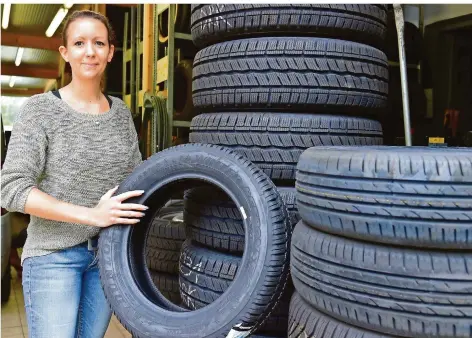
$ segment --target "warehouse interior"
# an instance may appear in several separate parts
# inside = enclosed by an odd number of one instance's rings
[[[205,44],[198,41],[192,28],[200,5],[177,4],[26,4],[1,4],[1,101],[2,135],[5,139],[6,150],[2,147],[2,164],[18,110],[31,96],[59,89],[70,83],[72,76],[70,66],[62,59],[58,49],[62,44],[61,25],[70,14],[77,10],[93,10],[107,16],[116,34],[115,54],[106,71],[102,85],[103,91],[124,101],[131,111],[143,160],[173,146],[195,142],[218,144],[237,149],[256,165],[262,162],[265,152],[240,150],[251,144],[261,148],[279,141],[260,135],[249,135],[246,122],[242,117],[250,114],[286,112],[287,116],[300,114],[300,125],[317,124],[316,135],[320,134],[318,142],[300,137],[299,141],[281,137],[280,142],[295,143],[284,146],[296,148],[299,144],[326,145],[325,138],[331,140],[329,145],[370,145],[405,146],[406,140],[398,42],[393,5],[386,5],[386,31],[383,39],[357,40],[355,36],[342,36],[338,39],[369,44],[386,56],[387,63],[376,60],[370,66],[388,69],[388,79],[381,69],[371,76],[381,84],[376,97],[383,95],[384,105],[378,108],[375,103],[348,107],[337,106],[327,101],[325,105],[285,103],[283,93],[276,103],[263,107],[251,99],[257,94],[246,93],[250,103],[238,104],[228,99],[232,81],[229,69],[236,64],[243,74],[250,73],[243,62],[231,60],[240,56],[236,50],[240,47],[232,42],[248,37],[246,32],[238,32],[234,40],[217,37]],[[405,24],[404,32],[409,106],[410,135],[413,145],[433,148],[472,147],[472,4],[404,4],[403,9]],[[240,214],[237,208],[230,207],[225,192],[203,191],[218,212],[210,217],[203,206],[205,201],[195,194],[173,196],[167,204],[167,211],[157,216],[154,222],[179,226],[184,222],[182,210],[184,203],[189,214],[197,214],[209,222],[199,228],[201,239],[211,232],[206,226],[213,221],[221,225],[229,219],[233,222],[232,212]],[[21,282],[21,271],[11,262],[9,298],[1,307],[1,337],[19,338],[28,336]],[[300,150],[292,167],[286,169],[284,161],[293,161],[281,155],[279,162],[264,171],[278,187],[293,226],[299,219],[291,189],[295,190],[294,173]],[[211,301],[194,298],[188,290],[179,285],[180,264],[172,276],[166,266],[154,280],[156,286],[165,285],[163,294],[171,302],[193,310],[207,306]],[[205,76],[206,64],[212,62],[211,45],[227,43],[228,63],[215,64],[213,71],[222,77],[221,101],[216,102],[210,93],[207,98],[199,98],[210,86],[214,93],[219,90],[217,82],[198,80]],[[229,233],[226,245],[224,238],[214,246],[226,247],[226,253],[242,256],[245,249],[240,233]],[[122,325],[117,317],[113,315],[105,338],[136,337]],[[25,232],[29,219],[24,215],[14,214],[10,216],[13,238]],[[282,40],[291,34],[276,31],[272,32],[253,33],[249,38],[260,38],[269,40],[273,38],[287,44],[285,49],[297,48]],[[357,129],[348,140],[339,130],[352,123]],[[264,116],[278,125],[273,130],[288,130],[283,122]],[[177,250],[164,259],[179,261],[183,256]],[[280,331],[262,331],[263,337],[280,337]],[[12,247],[15,253],[14,261],[21,253],[21,243]],[[317,34],[302,32],[296,37],[309,39]],[[157,271],[163,267],[151,260],[148,267]],[[219,295],[225,290],[211,290],[209,298]],[[236,278],[229,259],[228,275]],[[224,121],[223,114],[241,115]],[[249,68],[253,65],[264,67],[262,63],[248,61]],[[275,319],[270,325],[277,328],[280,323]],[[309,86],[296,82],[301,89]],[[228,135],[239,130],[241,135]],[[264,96],[261,90],[256,100]],[[394,335],[393,331],[378,331]],[[319,114],[311,119],[308,114]],[[327,120],[330,127],[323,128]],[[204,47],[208,54],[201,54]],[[156,250],[156,257],[163,258]],[[179,247],[185,238],[184,232]]]
[[[70,13],[76,10],[93,7],[109,17],[117,36],[117,52],[108,69],[104,89],[108,94],[122,98],[137,117],[136,123],[141,132],[142,149],[148,151],[151,133],[145,106],[152,104],[144,99],[144,93],[153,93],[164,98],[174,97],[165,108],[175,110],[172,118],[176,120],[172,132],[163,129],[157,134],[173,144],[187,142],[189,120],[198,113],[191,103],[191,64],[197,49],[191,41],[190,28],[190,5],[179,4],[176,9],[173,39],[167,36],[168,10],[140,5],[73,5],[69,9],[58,4],[43,5],[17,4],[12,6],[7,28],[2,29],[2,114],[7,131],[11,128],[15,109],[29,96],[62,87],[70,81],[70,71],[59,55],[60,28],[56,29],[52,37],[34,35],[40,31],[46,31],[58,10],[62,8]],[[470,80],[471,36],[471,5],[408,5],[404,6],[406,25],[405,31],[406,50],[411,97],[411,120],[415,145],[426,145],[429,137],[446,137],[450,145],[469,145],[471,124]],[[390,10],[385,50],[390,62],[390,111],[383,113],[385,145],[404,144],[400,78],[396,33],[392,11]],[[444,122],[447,111],[459,111],[452,126]],[[155,10],[161,19],[155,32],[150,30]],[[174,55],[172,62],[168,55]],[[146,141],[144,133],[148,133]]]

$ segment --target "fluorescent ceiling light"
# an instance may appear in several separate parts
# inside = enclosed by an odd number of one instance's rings
[[[51,22],[51,23],[45,33],[47,37],[52,37],[66,15],[68,11],[68,9],[62,8],[60,8]]]
[[[16,79],[16,78],[15,76],[11,76],[10,79],[9,83],[9,87],[13,87],[15,83]]]
[[[11,4],[9,3],[5,3],[3,6],[3,12],[2,23],[2,27],[3,29],[7,29],[9,23],[9,19],[11,7]]]
[[[74,4],[69,2],[66,2],[65,1],[64,6],[66,9],[70,9]]]
[[[24,49],[23,47],[19,47],[17,51],[15,62],[15,65],[18,66],[20,65],[23,53],[24,53]]]

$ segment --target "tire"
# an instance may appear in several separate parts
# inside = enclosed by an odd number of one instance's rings
[[[179,285],[179,279],[178,275],[172,275],[151,271],[150,273],[152,281],[154,282],[154,284],[164,296],[170,301],[175,304],[180,304],[182,301],[180,294]]]
[[[175,13],[174,22],[174,26],[175,32],[186,33],[189,29],[189,24],[190,19],[191,11],[190,5],[186,4],[177,4]],[[163,15],[158,22],[158,38],[159,42],[164,43],[168,41],[168,15]]]
[[[185,229],[185,225],[183,222],[183,205],[180,212],[171,213],[162,217],[157,217],[152,220],[147,241],[146,240],[147,246],[158,249],[165,249],[175,251],[180,251],[181,244],[186,238]],[[172,217],[182,217],[182,219],[173,221]],[[169,218],[165,219],[167,215]]]
[[[224,192],[213,187],[202,187],[187,190],[184,197],[185,204],[184,219],[186,226],[187,237],[211,249],[238,254],[243,254],[245,243],[245,231],[242,216],[240,211]],[[285,204],[289,213],[290,223],[293,229],[299,218],[295,200],[295,189],[278,187],[277,189]]]
[[[1,303],[7,303],[10,297],[11,291],[11,278],[12,280],[11,273],[11,266],[9,262],[8,262],[4,276],[1,279]]]
[[[241,257],[208,249],[187,239],[183,246],[180,263],[180,275],[179,280],[181,297],[186,307],[192,310],[200,309],[215,301],[226,291],[233,281],[239,269],[241,262]],[[256,330],[256,333],[268,335],[286,336],[288,324],[288,309],[291,295],[293,291],[293,287],[290,282],[285,289],[283,294],[278,304],[272,309],[271,314],[266,320],[261,327]]]
[[[178,265],[181,247],[183,242],[186,238],[185,231],[185,226],[183,222],[183,203],[179,206],[174,206],[162,208],[157,216],[153,220],[151,224],[146,242],[146,260],[148,268],[154,271],[169,273],[178,276]]]
[[[393,337],[362,329],[339,321],[320,312],[311,306],[296,292],[292,296],[290,304],[289,319],[288,338],[380,338]]]
[[[211,145],[188,144],[167,149],[154,155],[136,168],[130,176],[123,181],[115,193],[117,195],[126,191],[145,190],[144,194],[127,201],[151,206],[156,210],[160,208],[170,194],[192,188],[206,181],[224,190],[247,215],[245,227],[247,235],[246,251],[234,282],[218,300],[198,311],[187,311],[167,301],[157,290],[145,265],[145,256],[142,244],[153,216],[151,212],[141,219],[139,226],[115,226],[102,230],[99,240],[99,267],[104,292],[112,309],[119,320],[133,335],[141,337],[185,337],[190,338],[213,337],[225,337],[232,329],[250,333],[269,315],[270,311],[278,301],[288,277],[288,262],[290,230],[288,215],[280,196],[271,180],[258,168],[240,155],[222,147]]]
[[[423,45],[423,37],[418,27],[412,23],[405,21],[404,30],[405,52],[407,64],[417,65],[420,62]],[[394,11],[389,9],[387,16],[388,17],[387,22],[386,47],[385,51],[389,60],[398,62],[399,60],[398,42],[397,33],[395,22]]]
[[[472,149],[462,148],[400,147],[317,147],[308,149],[301,156],[297,168],[297,203],[301,218],[310,225],[323,231],[363,240],[397,245],[451,249],[472,249]]]
[[[178,264],[180,253],[179,251],[151,248],[147,248],[146,254],[147,256],[147,264],[148,268],[154,271],[159,272],[163,272],[168,273],[173,275],[178,273]]]
[[[195,116],[195,112],[193,104],[192,93],[192,60],[183,60],[177,64],[174,74],[175,88],[179,88],[179,90],[175,91],[174,102],[174,113],[175,119],[185,121],[190,121]]]
[[[210,113],[197,116],[192,120],[190,142],[216,144],[228,147],[247,158],[259,167],[273,180],[295,180],[296,165],[302,152],[310,147],[325,145],[382,145],[382,128],[380,123],[372,120],[353,117],[306,114],[275,113]]]
[[[472,253],[441,251],[426,251],[372,244],[326,234],[309,227],[301,221],[296,226],[292,237],[291,266],[292,279],[296,289],[305,300],[319,310],[348,323],[367,329],[397,336],[421,338],[444,337],[470,337],[472,326]]]
[[[360,113],[364,114],[375,112],[386,106],[388,90],[388,67],[386,55],[379,50],[369,46],[348,41],[318,38],[268,37],[225,42],[213,45],[199,51],[194,58],[193,79],[193,105],[203,111],[214,110],[222,111],[247,109],[285,110],[303,110],[313,112]]]
[[[229,4],[198,4],[192,5],[191,28],[192,37],[196,46],[204,47],[221,41],[260,36],[273,36],[278,34],[291,35],[305,35],[333,37],[342,37],[352,41],[363,41],[375,43],[384,38],[386,33],[387,13],[385,5],[327,4],[299,4],[295,5],[271,4],[239,4],[235,5]]]

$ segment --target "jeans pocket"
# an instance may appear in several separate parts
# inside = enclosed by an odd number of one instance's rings
[[[94,250],[93,259],[92,261],[88,266],[86,270],[90,269],[96,266],[98,262],[98,250]]]

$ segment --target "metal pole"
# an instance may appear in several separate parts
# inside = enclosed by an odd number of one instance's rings
[[[419,30],[422,38],[424,38],[424,6],[425,5],[422,4],[418,5],[419,9]],[[420,61],[418,72],[418,80],[421,85],[422,83],[423,63],[423,58],[421,58]]]
[[[157,62],[159,55],[159,50],[158,29],[159,15],[157,11],[158,4],[154,4],[150,6],[152,6],[153,16],[152,15],[153,23],[152,27],[153,33],[152,35],[153,39],[152,44],[153,48],[152,59],[152,79],[151,94],[156,96],[158,91],[157,84]],[[162,149],[161,148],[162,145],[158,144],[158,121],[157,123],[158,116],[155,116],[155,118],[151,120],[151,153],[154,154]]]
[[[174,19],[175,17],[177,4],[170,4],[168,12],[168,70],[167,89],[168,93],[167,100],[168,127],[168,138],[167,145],[168,147],[172,146],[173,123],[174,103],[174,98],[175,90],[174,85],[175,51],[175,24]]]
[[[129,76],[129,74],[127,74],[127,66],[126,68],[127,61],[126,57],[128,36],[129,18],[129,13],[127,12],[125,13],[124,22],[124,27],[123,48],[123,59],[122,70],[123,74],[122,87],[122,99],[125,100],[125,96],[127,95],[127,80]]]
[[[140,56],[136,52],[136,39],[137,41],[136,32],[137,25],[136,22],[136,16],[137,12],[135,7],[131,7],[131,12],[131,43],[132,55],[131,59],[130,82],[131,104],[132,114],[138,114],[137,108],[136,87],[136,58]]]
[[[395,21],[396,25],[398,40],[399,58],[400,68],[401,82],[402,92],[403,112],[404,126],[405,138],[405,142],[406,146],[412,146],[411,133],[409,103],[408,87],[407,76],[406,57],[405,53],[404,32],[404,18],[402,9],[401,4],[394,4]]]

